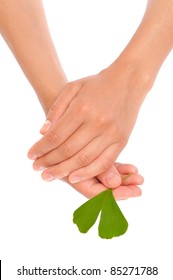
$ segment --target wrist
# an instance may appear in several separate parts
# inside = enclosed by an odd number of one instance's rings
[[[112,84],[112,88],[115,88],[115,91],[119,90],[121,93],[122,98],[124,94],[125,101],[126,100],[132,100],[137,106],[139,108],[143,102],[147,94],[150,90],[151,89],[156,77],[155,73],[151,73],[150,69],[145,69],[145,68],[142,62],[138,61],[127,56],[128,55],[124,54],[121,56],[115,61],[109,67],[102,71],[107,76],[109,80]]]
[[[122,78],[125,74],[125,78],[127,82],[127,86],[130,94],[135,97],[137,97],[142,100],[146,97],[147,94],[151,89],[153,85],[157,75],[158,71],[153,67],[152,62],[151,64],[149,63],[150,59],[148,56],[148,59],[143,57],[134,56],[125,52],[121,54],[117,60],[117,64],[121,70],[121,72]],[[114,69],[114,62],[112,66]],[[126,72],[126,74],[123,73]]]
[[[47,87],[40,88],[38,92],[37,91],[37,95],[39,99],[41,105],[44,111],[44,112],[46,116],[50,108],[54,102],[57,98],[63,88],[67,82],[68,81],[64,78],[62,77],[58,79],[57,79],[56,83],[52,84],[47,81],[46,86]]]
[[[173,45],[173,16],[172,18],[173,10],[172,1],[168,1],[160,0],[154,1],[148,1],[147,8],[142,21],[134,35],[124,50],[120,55],[116,61],[109,67],[109,72],[111,72],[113,77],[117,74],[121,81],[122,76],[122,84],[124,80],[124,83],[128,86],[130,94],[133,95],[138,96],[138,99],[143,99],[151,88],[162,65],[167,56],[172,49]]]

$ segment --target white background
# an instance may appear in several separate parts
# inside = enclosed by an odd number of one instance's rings
[[[66,184],[59,181],[48,183],[41,180],[40,174],[33,171],[32,164],[27,158],[26,154],[31,145],[40,137],[39,130],[44,121],[44,115],[32,89],[6,45],[1,37],[0,42],[0,168],[0,259],[2,259],[3,279],[37,279],[36,277],[17,277],[16,270],[23,265],[28,268],[40,266],[47,268],[60,267],[68,268],[73,265],[79,268],[99,268],[108,269],[112,266],[159,266],[159,276],[150,276],[118,277],[107,274],[99,277],[86,277],[79,278],[67,276],[57,278],[53,277],[38,277],[38,279],[101,279],[109,280],[114,279],[171,279],[173,242],[172,217],[173,208],[172,203],[172,161],[173,151],[172,147],[173,91],[173,54],[169,55],[160,72],[153,88],[142,106],[137,123],[127,146],[118,160],[122,162],[134,163],[145,178],[142,197],[120,202],[119,204],[129,223],[129,230],[124,236],[111,240],[102,240],[97,235],[97,227],[95,226],[85,235],[80,234],[72,221],[72,215],[74,210],[83,203],[86,199]],[[85,76],[96,73],[111,63],[123,49],[135,31],[144,13],[146,1],[142,0],[123,0],[119,1],[107,0],[82,1],[78,0],[67,0],[59,1],[43,0],[53,39],[63,66],[69,80],[73,80]]]

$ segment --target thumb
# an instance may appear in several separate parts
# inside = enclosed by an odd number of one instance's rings
[[[121,181],[122,181],[121,177],[119,173],[114,165],[112,165],[112,167],[107,171],[97,176],[98,179],[108,188],[115,188],[120,186],[121,185]]]
[[[41,135],[42,134],[45,134],[55,122],[57,122],[62,116],[65,113],[69,106],[72,101],[76,96],[77,95],[80,88],[80,83],[74,82],[70,82],[64,87],[50,108],[47,115],[47,118],[44,124],[40,130]]]

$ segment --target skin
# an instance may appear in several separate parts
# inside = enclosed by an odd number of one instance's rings
[[[62,90],[60,94],[48,112],[46,126],[43,126],[42,130],[45,134],[38,142],[33,145],[28,154],[29,158],[34,159],[34,166],[35,170],[43,169],[42,177],[47,180],[51,180],[68,176],[71,183],[82,182],[100,174],[109,169],[127,143],[136,121],[141,106],[147,94],[152,87],[160,68],[173,46],[173,0],[148,0],[146,11],[139,27],[127,46],[116,60],[109,66],[98,74],[67,84]]]
[[[49,32],[42,4],[42,2],[38,0],[12,0],[6,1],[0,0],[0,30],[1,34],[7,43],[34,89],[46,115],[53,104],[66,86],[67,80],[61,66],[54,46]],[[106,187],[110,187],[114,188],[113,192],[116,199],[124,199],[141,195],[141,189],[136,185],[141,185],[143,182],[143,177],[139,174],[135,166],[127,164],[120,164],[116,163],[111,165],[105,172],[84,182],[74,184],[70,183],[68,178],[64,176],[64,180],[77,190],[87,197],[91,197],[106,189]],[[129,178],[122,180],[127,173],[133,174]],[[44,128],[41,133],[45,133]]]

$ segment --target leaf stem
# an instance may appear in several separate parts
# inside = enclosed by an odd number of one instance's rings
[[[122,181],[126,180],[126,179],[132,175],[132,173],[128,173],[128,174],[123,177],[122,176]]]

